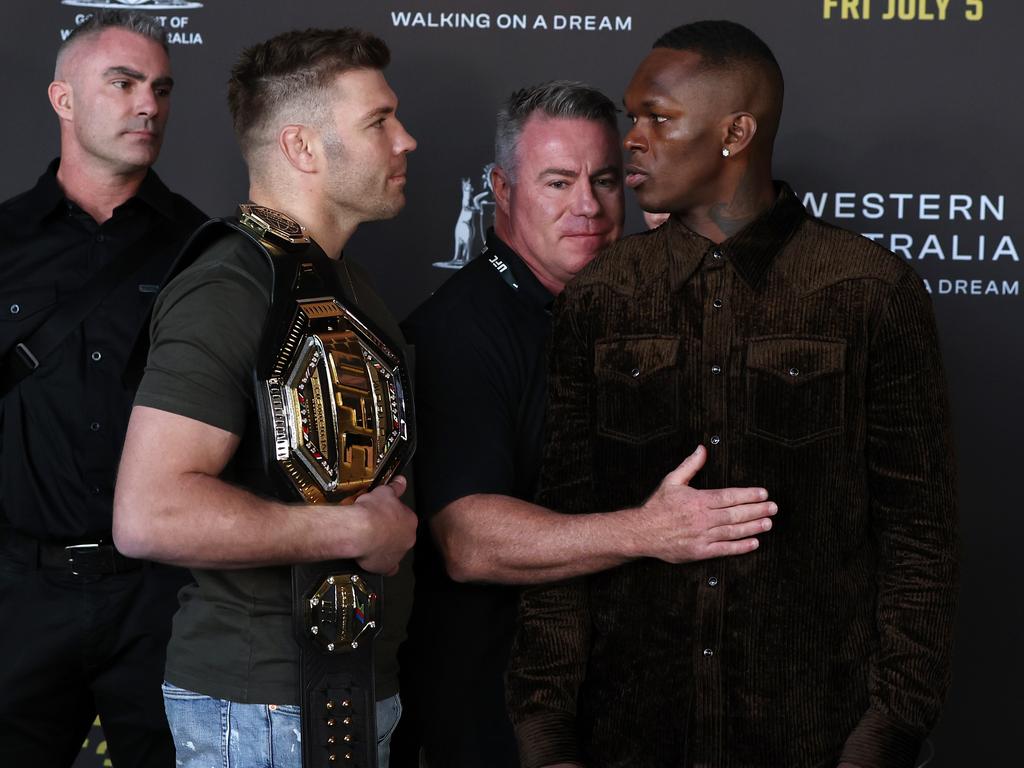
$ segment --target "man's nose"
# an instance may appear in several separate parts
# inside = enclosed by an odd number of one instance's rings
[[[626,150],[632,152],[646,152],[648,149],[648,143],[643,133],[637,124],[634,124],[626,134],[623,141],[623,145]]]
[[[417,146],[417,142],[405,128],[403,124],[399,121],[398,126],[399,131],[395,141],[395,155],[414,151]]]
[[[137,115],[143,115],[149,117],[153,117],[159,112],[159,101],[153,90],[147,87],[140,87],[136,89],[136,102],[135,107]]]
[[[575,193],[571,212],[575,215],[592,218],[599,214],[601,210],[601,205],[594,193],[592,186],[589,181],[585,181],[576,185]]]

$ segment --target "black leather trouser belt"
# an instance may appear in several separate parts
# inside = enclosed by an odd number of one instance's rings
[[[0,535],[4,542],[4,550],[17,557],[19,561],[40,568],[63,570],[81,576],[114,574],[138,570],[145,565],[145,561],[129,558],[119,553],[107,535],[92,541],[85,541],[68,544],[42,541],[7,528]]]

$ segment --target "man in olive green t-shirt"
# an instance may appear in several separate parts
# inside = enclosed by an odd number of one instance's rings
[[[198,585],[183,591],[168,653],[164,698],[180,764],[267,764],[299,768],[298,648],[292,637],[289,565],[351,558],[367,571],[390,576],[381,636],[377,639],[378,760],[386,768],[389,737],[399,715],[394,652],[406,625],[411,576],[402,559],[415,540],[416,515],[399,500],[407,485],[401,476],[344,506],[288,504],[254,494],[260,483],[246,474],[242,436],[255,427],[253,377],[263,325],[270,306],[271,272],[262,253],[242,236],[229,235],[214,242],[162,292],[154,311],[151,353],[130,421],[115,497],[114,538],[124,554],[191,567]],[[402,339],[396,324],[361,272],[341,257],[343,246],[361,222],[393,217],[404,205],[405,156],[416,144],[394,115],[398,101],[381,74],[390,56],[382,40],[354,30],[288,32],[245,50],[232,72],[228,95],[236,133],[250,171],[250,200],[294,219],[333,262],[350,300],[392,339]]]

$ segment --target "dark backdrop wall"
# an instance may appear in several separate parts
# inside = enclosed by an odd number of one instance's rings
[[[927,282],[936,306],[955,409],[962,491],[963,579],[953,688],[934,737],[933,768],[1022,765],[1017,735],[1024,700],[1024,610],[1016,559],[1024,528],[1015,477],[1022,459],[1020,395],[1024,379],[1020,248],[1024,247],[1024,169],[1017,132],[1024,119],[1019,82],[1024,66],[1018,31],[1024,23],[1024,4],[1007,0],[628,0],[504,0],[490,3],[452,0],[5,0],[0,5],[0,71],[6,73],[0,139],[0,199],[30,186],[57,149],[56,122],[44,96],[60,36],[97,6],[133,6],[159,17],[168,29],[177,84],[170,130],[158,171],[169,184],[212,214],[225,214],[246,195],[244,169],[237,155],[224,102],[226,72],[241,46],[293,27],[354,25],[382,34],[394,51],[388,78],[401,99],[399,115],[420,143],[409,164],[408,206],[396,221],[362,227],[347,251],[370,269],[397,315],[403,316],[452,273],[451,268],[480,246],[480,232],[493,210],[482,172],[492,157],[493,114],[500,99],[515,87],[557,77],[587,80],[619,100],[635,65],[661,31],[699,18],[728,18],[748,24],[774,48],[787,77],[787,102],[778,145],[776,175],[790,182],[815,214],[877,239],[910,261]],[[103,763],[106,747],[96,728],[82,763]],[[455,225],[466,207],[475,228],[456,243]],[[629,211],[628,230],[641,227],[636,207]]]

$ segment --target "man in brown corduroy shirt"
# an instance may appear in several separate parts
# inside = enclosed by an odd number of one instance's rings
[[[700,22],[672,30],[658,40],[635,74],[624,99],[634,125],[624,142],[631,156],[626,178],[645,209],[673,213],[664,226],[613,245],[570,284],[557,300],[550,363],[548,424],[539,503],[568,514],[638,504],[696,442],[707,445],[710,457],[699,480],[709,487],[762,485],[779,504],[774,533],[750,556],[679,565],[643,559],[590,577],[526,590],[507,685],[524,766],[748,768],[910,768],[937,715],[950,677],[951,639],[957,588],[955,477],[946,394],[932,309],[922,283],[907,263],[870,241],[810,217],[786,184],[771,181],[771,155],[782,106],[782,74],[768,47],[750,31],[732,22]]]

